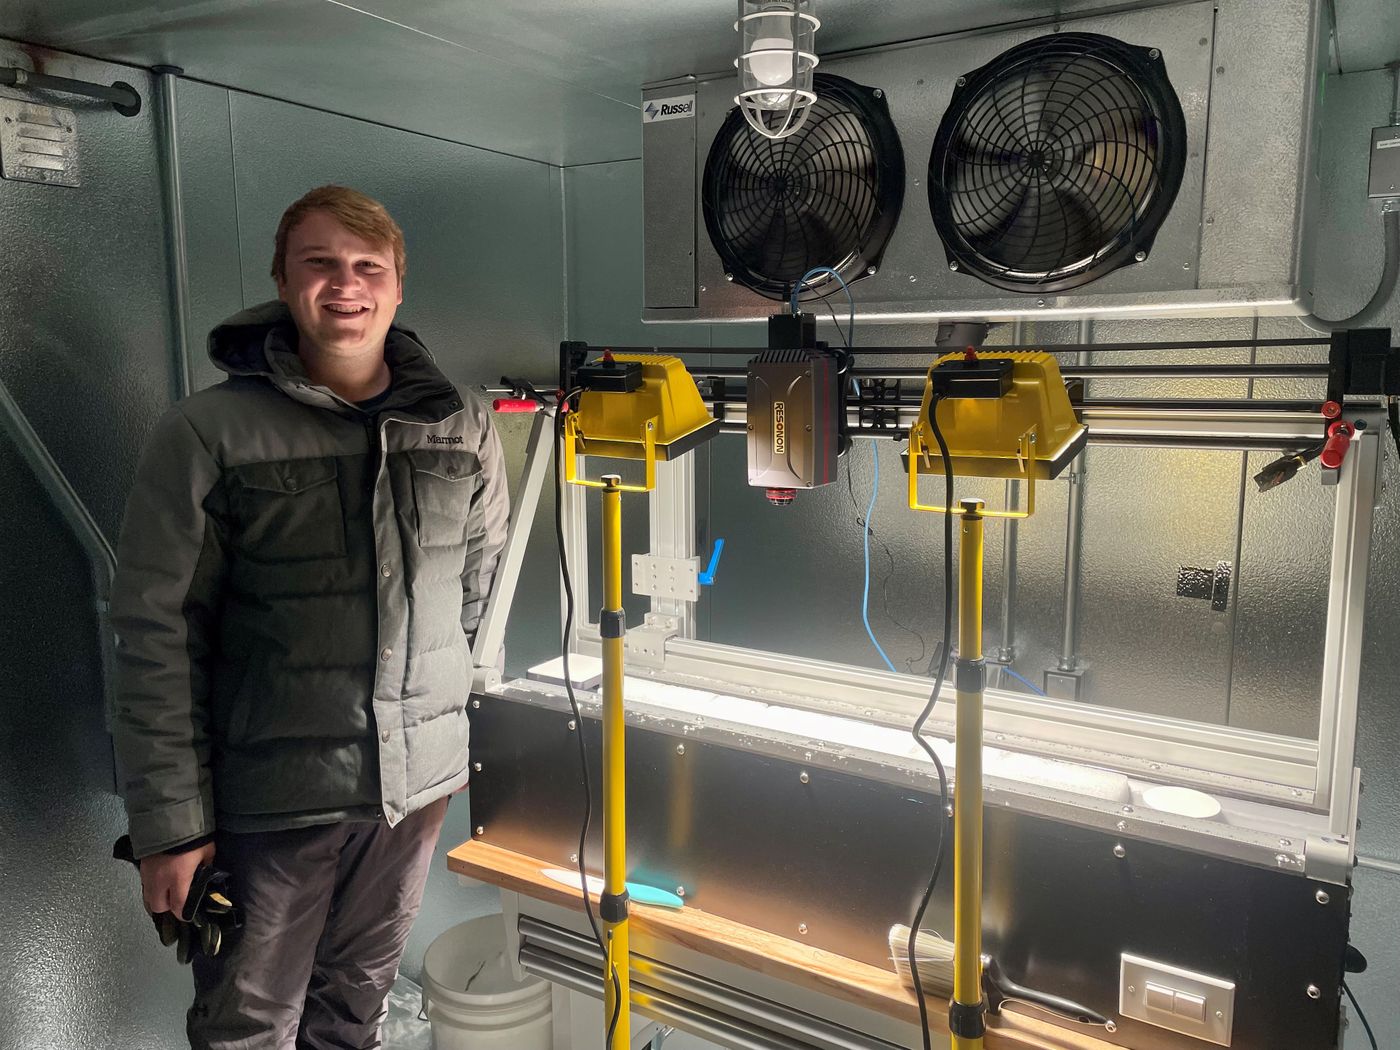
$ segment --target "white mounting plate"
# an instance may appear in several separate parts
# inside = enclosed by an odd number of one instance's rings
[[[632,556],[632,588],[633,594],[690,601],[699,600],[699,558],[678,558],[636,554]]]

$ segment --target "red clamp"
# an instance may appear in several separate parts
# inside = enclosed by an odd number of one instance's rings
[[[1355,432],[1354,427],[1344,420],[1339,419],[1329,424],[1327,432],[1328,436],[1319,458],[1323,467],[1331,469],[1340,468],[1348,451]]]

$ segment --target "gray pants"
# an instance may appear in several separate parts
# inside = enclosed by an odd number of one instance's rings
[[[245,927],[230,937],[217,958],[194,958],[195,1000],[187,1015],[187,1033],[193,1050],[366,1050],[379,1046],[386,999],[417,912],[448,802],[445,798],[411,815],[392,830],[383,822],[348,822],[275,832],[217,835],[215,864],[229,873],[246,916]]]

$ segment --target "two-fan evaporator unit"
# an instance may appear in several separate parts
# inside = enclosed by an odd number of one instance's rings
[[[732,104],[732,77],[683,78],[647,88],[643,100],[695,99],[687,119],[642,123],[647,277],[644,317],[647,321],[748,320],[764,317],[814,267],[831,267],[849,284],[861,283],[859,315],[880,321],[1053,316],[1299,314],[1310,307],[1305,218],[1314,180],[1309,163],[1315,102],[1316,23],[1250,26],[1258,5],[1226,0],[1159,7],[1041,29],[995,29],[824,60],[813,85],[818,96],[803,127],[786,139],[771,140],[755,132]],[[1221,178],[1251,181],[1265,197],[1212,215],[1211,197],[1224,189]],[[1250,93],[1277,114],[1262,157],[1257,114],[1237,102]],[[799,290],[804,302],[837,290],[835,279],[820,275]]]
[[[965,271],[998,288],[1020,292],[1056,292],[1081,286],[1148,253],[1181,184],[1186,145],[1183,112],[1156,51],[1093,33],[1048,35],[1013,48],[960,79],[933,143],[928,162],[927,203],[951,269]],[[754,131],[737,108],[729,115],[709,151],[701,186],[705,230],[729,277],[766,297],[785,301],[803,275],[815,267],[831,267],[849,283],[875,274],[900,217],[906,192],[904,150],[881,91],[828,73],[815,75],[818,98],[801,130],[787,139],[771,140]],[[813,285],[825,293],[829,276]]]

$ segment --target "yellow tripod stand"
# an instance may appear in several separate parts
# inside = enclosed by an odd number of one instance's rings
[[[982,500],[968,499],[961,502],[959,579],[958,648],[956,702],[956,759],[954,885],[954,985],[950,1016],[953,1050],[982,1050],[984,1032],[981,951],[981,908],[983,817],[982,765],[984,664],[982,658],[982,609],[984,538],[984,505]]]
[[[680,360],[666,355],[605,355],[599,366],[606,371],[606,388],[581,392],[578,409],[565,417],[562,454],[568,483],[601,490],[603,603],[598,620],[602,659],[603,811],[604,886],[599,902],[599,916],[603,923],[606,1050],[630,1045],[630,959],[626,845],[626,777],[624,689],[625,616],[623,611],[622,492],[650,492],[656,485],[657,463],[679,456],[718,433],[718,423],[709,416],[694,382]],[[579,455],[642,461],[645,473],[643,484],[624,484],[619,474],[608,474],[596,481],[585,478],[578,467]]]
[[[919,419],[910,432],[908,498],[911,509],[958,516],[960,533],[958,633],[958,657],[955,668],[956,706],[954,826],[954,976],[949,1018],[952,1050],[983,1050],[986,1006],[983,997],[981,906],[983,846],[983,715],[986,672],[982,649],[984,521],[987,517],[1024,518],[1034,512],[1035,480],[1055,477],[1084,445],[1084,428],[1074,416],[1054,358],[1044,353],[989,353],[980,357],[972,352],[943,356],[930,368]],[[1027,507],[988,511],[981,499],[963,499],[957,508],[922,504],[918,492],[918,477],[929,472],[936,459],[944,475],[1023,479],[1027,484]]]

